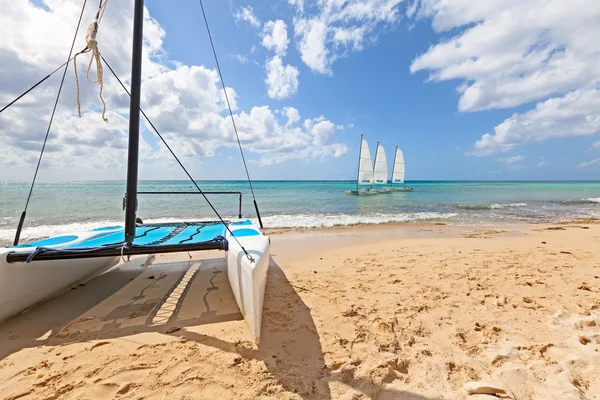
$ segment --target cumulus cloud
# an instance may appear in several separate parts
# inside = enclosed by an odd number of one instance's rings
[[[247,6],[237,10],[234,14],[234,18],[238,21],[244,21],[256,28],[260,27],[261,22],[256,16],[252,7],[251,6]]]
[[[347,1],[331,0],[320,0],[315,5],[316,12],[312,13],[305,12],[304,6],[297,8],[297,14],[294,20],[294,33],[297,40],[297,46],[303,62],[315,72],[323,74],[332,74],[331,65],[337,59],[344,56],[351,51],[361,50],[366,42],[373,41],[373,37],[380,26],[393,24],[399,20],[400,16],[399,5],[403,0],[351,0]]]
[[[590,89],[573,91],[562,97],[553,98],[537,104],[533,110],[520,114],[515,114],[495,127],[493,134],[486,133],[475,143],[472,154],[479,155],[487,155],[498,152],[508,151],[523,143],[530,142],[541,142],[549,139],[591,135],[600,131],[600,91],[595,88]]]
[[[269,21],[264,25],[262,35],[262,45],[266,48],[273,51],[280,56],[285,56],[289,42],[287,31],[287,26],[284,21],[280,20],[275,21]]]
[[[213,156],[219,147],[232,147],[237,145],[218,76],[215,70],[199,65],[188,65],[169,59],[162,46],[166,31],[145,11],[142,106],[169,143],[192,169],[201,163],[201,156]],[[69,68],[41,168],[60,170],[66,173],[53,176],[68,179],[75,176],[81,179],[123,179],[126,158],[129,100],[107,68],[104,69],[104,95],[108,108],[108,124],[102,121],[97,85],[90,85],[84,77],[89,55],[78,57],[78,68],[80,73],[82,118],[78,118],[72,64]],[[2,2],[6,6],[0,16],[0,29],[3,39],[0,43],[0,104],[9,102],[24,90],[65,61],[79,14],[80,3],[74,0],[47,0],[43,9],[29,2]],[[277,157],[283,162],[292,159],[343,155],[345,146],[336,142],[335,138],[322,148],[316,145],[312,133],[298,125],[300,117],[297,109],[272,110],[268,107],[254,106],[248,112],[237,110],[238,93],[230,86],[227,91],[240,132],[240,138],[245,148],[263,165],[268,165]],[[37,159],[60,79],[60,72],[0,115],[0,143],[5,155],[0,161],[0,179],[27,179]],[[126,2],[118,7],[108,5],[98,33],[99,49],[124,82],[130,74],[132,4]],[[162,172],[172,166],[172,158],[163,147],[144,133],[140,139],[141,170]],[[273,90],[274,96],[284,96],[297,90],[297,72],[278,61],[274,66]],[[85,25],[78,35],[76,50],[84,47]],[[92,21],[95,11],[91,6],[84,15],[84,21]],[[13,171],[24,171],[23,176],[15,177]],[[247,20],[252,13],[241,13]],[[297,153],[293,158],[286,155],[291,152]]]
[[[280,56],[276,55],[266,63],[267,76],[265,81],[267,85],[269,98],[278,99],[283,99],[289,97],[297,92],[298,88],[298,78],[299,72],[296,67],[289,65],[284,66]]]
[[[475,145],[472,154],[483,155],[509,150],[525,142],[538,142],[550,139],[592,134],[598,131],[598,108],[594,109],[600,96],[597,85],[600,81],[600,43],[597,39],[600,35],[600,3],[594,0],[577,0],[567,3],[561,0],[501,1],[437,0],[420,0],[418,5],[411,6],[408,11],[420,19],[431,19],[433,28],[445,36],[412,61],[411,72],[428,71],[430,82],[458,80],[459,111],[468,112],[515,107],[537,101],[535,110],[513,115],[495,127],[493,134],[484,134]]]

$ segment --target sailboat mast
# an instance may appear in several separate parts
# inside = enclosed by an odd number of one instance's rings
[[[360,170],[361,160],[362,154],[362,150],[363,134],[361,134],[361,138],[359,148],[359,159],[357,175],[356,184],[356,189],[358,192],[359,188]]]
[[[144,0],[135,0],[134,9],[133,41],[132,56],[131,90],[130,103],[129,126],[128,162],[127,173],[127,187],[125,207],[125,243],[132,244],[135,236],[136,222],[137,196],[138,165],[140,112],[139,109],[141,94],[141,80],[142,58],[143,34],[144,4]]]
[[[395,167],[397,154],[398,148],[398,143],[396,146],[394,159],[393,164],[392,173],[390,182],[390,186],[393,186],[394,176]]]
[[[377,156],[380,143],[380,141],[377,141],[375,157],[373,165],[373,168],[374,170],[377,162]],[[372,189],[374,180],[376,178],[372,177],[371,182],[370,188]]]

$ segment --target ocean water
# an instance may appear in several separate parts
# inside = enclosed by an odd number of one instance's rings
[[[356,188],[353,181],[255,181],[253,185],[263,222],[266,228],[327,227],[338,225],[423,222],[482,223],[545,223],[576,218],[600,217],[600,182],[504,182],[416,181],[406,183],[415,190],[404,193],[400,192],[375,196],[346,196],[343,191]],[[34,189],[22,235],[23,240],[78,230],[84,230],[108,224],[121,224],[123,219],[122,200],[125,190],[125,182],[108,181],[100,182],[38,183]],[[146,222],[209,219],[216,219],[215,215],[202,196],[195,194],[173,195],[140,195],[138,201],[138,215]],[[5,244],[12,240],[29,188],[27,183],[0,182],[0,243]],[[203,191],[239,191],[243,194],[242,215],[253,220],[256,216],[248,183],[244,181],[199,181]],[[139,191],[197,191],[189,181],[141,181]],[[235,218],[238,212],[239,197],[235,195],[207,195],[219,213],[225,218]]]

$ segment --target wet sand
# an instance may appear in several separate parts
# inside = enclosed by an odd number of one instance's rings
[[[83,399],[88,398],[167,399],[179,398],[234,399],[493,399],[488,395],[469,395],[463,385],[481,381],[515,399],[600,399],[600,226],[589,221],[557,225],[458,226],[448,225],[390,225],[286,232],[272,235],[272,255],[266,292],[261,343],[257,346],[249,341],[250,336],[229,287],[222,252],[209,252],[136,258],[0,326],[0,388],[3,398]]]

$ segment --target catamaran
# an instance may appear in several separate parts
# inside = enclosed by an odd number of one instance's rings
[[[259,226],[247,219],[231,220],[227,221],[222,218],[195,181],[179,161],[167,143],[149,120],[140,107],[144,0],[135,0],[134,13],[127,177],[126,191],[124,199],[124,226],[112,226],[100,227],[87,232],[73,232],[26,244],[19,244],[20,233],[26,216],[27,205],[21,215],[13,246],[0,248],[0,322],[5,320],[55,296],[78,284],[97,276],[115,265],[120,258],[135,255],[212,250],[225,250],[229,282],[235,298],[255,342],[259,342],[270,248],[269,239],[261,233],[262,224],[257,204],[254,200]],[[138,154],[140,111],[186,173],[197,190],[211,206],[217,217],[215,221],[178,222],[154,224],[139,223],[136,213],[138,190]],[[89,51],[99,58],[95,39],[100,15],[106,5],[104,0],[88,33],[93,41],[88,40]],[[37,175],[36,171],[30,191],[30,195]],[[71,53],[65,65],[66,69],[71,59]]]
[[[367,141],[364,138],[362,133],[361,136],[361,142],[359,154],[359,161],[356,185],[356,190],[350,190],[345,192],[345,194],[349,195],[368,196],[377,195],[377,191],[372,189],[372,187],[374,180],[374,172],[369,149]],[[369,188],[360,188],[360,185],[369,185]]]
[[[405,164],[403,155],[402,151],[398,147],[396,144],[396,148],[394,160],[392,172],[392,177],[389,189],[392,191],[401,192],[413,191],[413,188],[406,186],[392,186],[396,183],[400,184],[404,184],[405,174]]]

